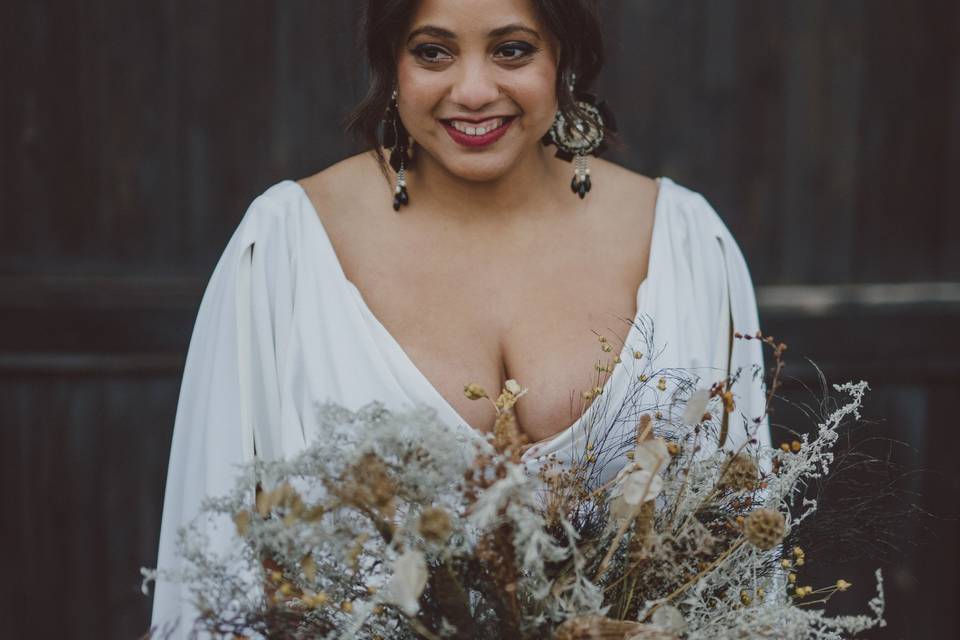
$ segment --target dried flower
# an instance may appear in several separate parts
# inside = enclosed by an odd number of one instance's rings
[[[654,472],[662,470],[670,458],[670,454],[668,446],[663,438],[658,437],[645,440],[638,444],[634,452],[633,460],[634,462],[632,466]]]
[[[663,604],[654,611],[651,621],[655,625],[667,631],[677,634],[682,634],[687,630],[688,626],[687,622],[678,608],[669,604]]]
[[[765,508],[760,508],[750,513],[745,519],[743,528],[745,536],[750,543],[762,550],[769,550],[782,541],[785,531],[785,524],[783,515],[777,511]]]
[[[735,408],[735,403],[732,391],[726,390],[722,395],[722,399],[724,407],[724,411],[727,413],[732,413]]]
[[[308,554],[301,559],[300,565],[306,579],[310,582],[315,582],[317,571],[316,563],[312,555]]]
[[[234,521],[238,535],[243,536],[248,531],[251,517],[251,513],[247,510],[243,510],[234,515]]]
[[[408,616],[415,616],[420,608],[419,599],[426,585],[428,575],[425,558],[422,552],[415,550],[407,550],[393,563],[393,575],[385,588],[384,601],[398,607]]]
[[[527,390],[522,388],[520,384],[514,379],[509,379],[505,382],[504,387],[505,389],[512,394],[519,397]]]
[[[684,424],[689,425],[694,425],[701,422],[711,397],[709,389],[698,389],[692,393],[687,401],[683,417]]]
[[[442,543],[448,539],[453,529],[450,518],[446,511],[441,508],[435,507],[427,507],[421,514],[418,526],[418,529],[425,538],[433,542]]]
[[[662,490],[662,480],[660,475],[644,469],[639,469],[625,475],[620,484],[623,498],[626,503],[634,507],[656,498]]]
[[[464,386],[464,393],[467,398],[471,400],[475,400],[488,397],[487,393],[483,387],[475,383],[470,383]]]
[[[717,488],[723,490],[729,489],[741,491],[750,491],[755,490],[758,473],[758,468],[752,457],[742,452],[733,456],[722,469],[722,474],[717,484]]]

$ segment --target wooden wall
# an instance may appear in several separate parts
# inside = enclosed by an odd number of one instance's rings
[[[20,0],[0,4],[0,274],[0,482],[8,505],[0,522],[6,569],[0,592],[0,627],[9,637],[133,638],[146,629],[150,601],[139,594],[139,566],[154,563],[168,447],[185,351],[202,290],[227,239],[253,197],[278,180],[305,176],[352,152],[339,122],[366,85],[354,35],[355,3],[289,0],[154,2]],[[957,512],[960,484],[953,455],[959,445],[953,403],[960,393],[960,67],[960,5],[950,0],[686,0],[604,0],[610,59],[599,89],[615,110],[628,146],[618,160],[650,176],[665,175],[707,196],[741,243],[757,285],[764,328],[790,344],[786,398],[811,399],[803,387],[816,382],[804,355],[821,365],[831,382],[865,379],[873,383],[866,416],[882,420],[874,433],[903,440],[894,457],[918,472],[905,481],[937,519],[912,519],[893,534],[898,550],[886,553],[891,626],[871,638],[942,638],[960,635],[952,606],[960,594]],[[837,607],[857,611],[869,596],[872,559],[847,564],[812,563],[811,579],[845,577],[859,586]]]

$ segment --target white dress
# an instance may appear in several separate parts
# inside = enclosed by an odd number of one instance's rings
[[[397,410],[420,402],[436,409],[439,418],[457,428],[470,428],[418,369],[367,306],[358,290],[346,277],[314,207],[299,184],[288,179],[269,188],[250,205],[217,264],[201,301],[185,364],[169,462],[157,567],[176,569],[176,530],[193,519],[204,496],[226,494],[234,483],[235,466],[256,456],[269,459],[298,453],[312,438],[314,426],[310,418],[317,403],[328,400],[355,410],[375,399]],[[683,368],[703,371],[703,387],[731,371],[745,371],[734,387],[739,411],[731,415],[730,436],[733,446],[744,440],[748,419],[764,414],[765,389],[753,372],[764,367],[759,340],[735,340],[729,352],[730,329],[753,335],[760,328],[751,278],[742,253],[719,216],[701,195],[663,177],[659,184],[647,276],[637,291],[637,320],[652,320],[655,369]],[[627,329],[621,360],[604,385],[602,396],[577,421],[553,438],[528,450],[524,458],[532,465],[546,456],[569,457],[582,444],[583,428],[595,409],[617,402],[644,363],[634,357],[640,322]],[[154,589],[153,626],[181,619],[175,638],[185,637],[196,612],[187,600],[185,588],[160,580]],[[207,531],[215,547],[229,544],[234,533],[231,525]],[[770,445],[769,427],[765,418],[756,434],[763,445]]]

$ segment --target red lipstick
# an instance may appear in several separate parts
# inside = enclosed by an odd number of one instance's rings
[[[458,130],[448,121],[441,121],[446,131],[455,142],[465,147],[476,148],[485,147],[491,145],[504,136],[516,117],[508,117],[503,119],[501,126],[480,136],[467,134]]]

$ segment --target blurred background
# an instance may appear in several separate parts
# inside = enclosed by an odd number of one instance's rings
[[[16,0],[0,3],[0,481],[6,506],[0,519],[4,577],[0,582],[0,628],[8,638],[136,638],[148,627],[150,599],[140,594],[140,566],[154,564],[168,452],[185,353],[203,289],[228,239],[253,197],[280,180],[310,175],[356,150],[343,133],[341,119],[365,90],[365,71],[354,33],[358,3],[290,0],[160,2]],[[831,612],[866,612],[876,565],[886,576],[889,626],[868,638],[959,638],[960,552],[957,402],[960,389],[960,4],[954,0],[603,0],[610,58],[598,90],[614,109],[628,147],[614,159],[649,176],[666,176],[706,196],[742,247],[755,281],[764,331],[789,344],[783,402],[773,421],[796,428],[811,429],[798,407],[823,401],[814,361],[830,382],[868,380],[865,423],[852,444],[901,466],[856,485],[823,488],[824,511],[866,523],[865,506],[891,515],[914,506],[925,511],[874,526],[874,540],[838,539],[838,545],[810,548],[801,581],[819,588],[843,577],[856,586],[830,600]]]

